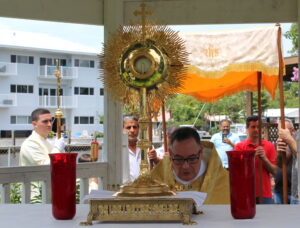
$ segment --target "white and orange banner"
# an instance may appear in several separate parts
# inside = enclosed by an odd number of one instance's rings
[[[220,32],[204,32],[180,33],[180,35],[185,41],[186,49],[189,54],[188,78],[184,81],[184,88],[181,93],[196,97],[198,100],[206,102],[214,102],[223,97],[229,95],[246,90],[257,91],[257,72],[262,71],[262,89],[267,89],[274,99],[276,89],[278,84],[278,78],[280,63],[283,63],[278,47],[281,47],[279,36],[281,35],[279,26],[273,27],[265,27],[250,29],[224,31]]]

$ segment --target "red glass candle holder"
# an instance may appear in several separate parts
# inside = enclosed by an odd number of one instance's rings
[[[228,161],[229,166],[230,188],[231,210],[232,216],[236,219],[250,219],[254,217],[256,212],[255,191],[255,151],[227,151]]]
[[[51,163],[51,178],[52,200],[52,212],[53,216],[57,219],[71,219],[75,216],[76,210],[76,161],[77,153],[52,153],[54,154],[49,154]]]

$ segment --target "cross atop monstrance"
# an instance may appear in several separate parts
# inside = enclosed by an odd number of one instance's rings
[[[137,16],[141,16],[142,33],[143,40],[145,36],[145,32],[146,16],[148,15],[152,15],[153,13],[153,11],[151,10],[146,10],[146,5],[147,4],[143,3],[139,6],[141,7],[141,11],[136,10],[135,12],[134,10],[134,15]]]

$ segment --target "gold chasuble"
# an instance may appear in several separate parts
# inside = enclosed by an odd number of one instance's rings
[[[167,184],[168,184],[171,189],[175,189],[178,191],[188,191],[186,190],[203,192],[208,193],[204,204],[230,204],[230,197],[229,178],[228,171],[224,169],[213,144],[205,141],[200,143],[203,147],[203,158],[206,163],[207,167],[205,173],[193,182],[188,185],[184,185],[178,182],[174,178],[170,158],[169,156],[165,156],[165,158],[152,170],[151,174],[154,178]]]

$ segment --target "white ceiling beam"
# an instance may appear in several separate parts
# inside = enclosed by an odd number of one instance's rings
[[[174,25],[193,24],[220,24],[243,23],[265,23],[288,22],[297,22],[297,0],[154,0],[150,1],[145,1],[148,7],[155,13],[151,16],[161,23]],[[125,18],[124,22],[128,23],[131,21],[136,21],[136,19],[132,12],[139,8],[141,1],[129,1],[124,4]]]
[[[150,9],[154,10],[152,17],[161,22],[167,24],[217,24],[238,23],[297,22],[298,9],[297,0],[203,0],[150,0],[146,1],[134,0],[118,0],[124,4],[123,12],[124,18],[124,23],[137,20],[133,14],[134,10],[139,9],[139,5],[144,1]],[[104,13],[103,0],[9,0],[0,0],[0,17],[7,17],[31,19],[54,21],[101,25],[104,25]],[[114,17],[113,13],[109,16]]]
[[[60,22],[64,22],[86,24],[103,25],[103,0],[0,0],[0,16],[2,17],[17,18],[39,20]]]

